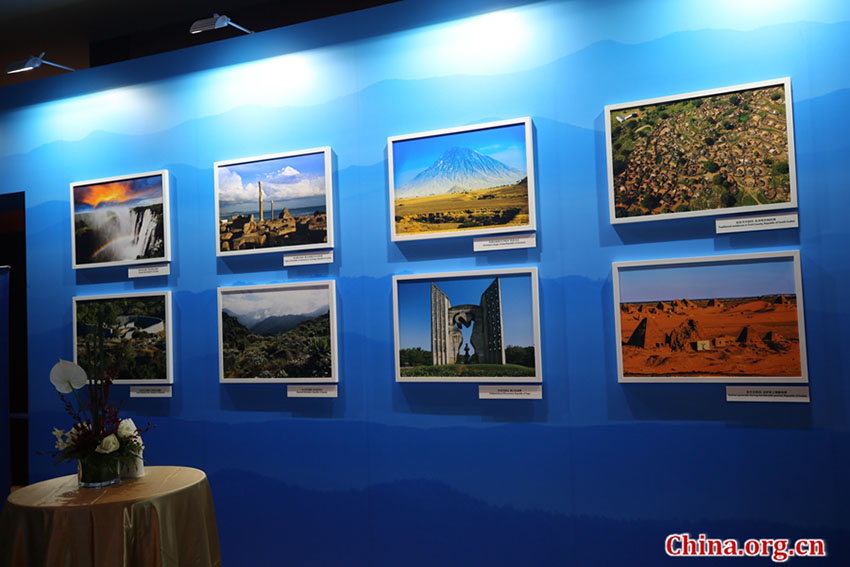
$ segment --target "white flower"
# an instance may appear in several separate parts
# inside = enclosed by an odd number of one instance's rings
[[[117,431],[117,435],[120,437],[125,438],[134,436],[136,434],[137,428],[131,418],[121,419]]]
[[[88,380],[86,373],[80,366],[72,362],[60,359],[51,369],[49,377],[51,382],[61,394],[65,394],[69,393],[74,389],[78,389],[87,384]]]
[[[69,439],[65,439],[66,432],[58,428],[54,428],[52,433],[56,437],[55,448],[60,450],[63,450],[69,446]]]
[[[98,446],[95,451],[99,453],[106,454],[112,453],[118,449],[120,445],[119,441],[115,434],[110,434],[102,440]]]

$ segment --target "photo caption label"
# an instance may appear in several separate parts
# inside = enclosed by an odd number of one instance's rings
[[[162,398],[172,398],[172,386],[131,386],[130,391],[130,397],[133,398],[155,397]]]
[[[284,267],[298,266],[303,265],[319,264],[334,263],[333,250],[311,253],[304,253],[284,255],[283,260]]]
[[[479,399],[542,399],[542,385],[537,385],[526,386],[512,385],[493,386],[491,385],[481,385],[479,388]]]
[[[474,239],[474,252],[528,248],[532,248],[536,247],[536,235],[532,233],[523,235],[505,236],[481,237]]]
[[[128,278],[135,278],[157,276],[165,276],[170,275],[170,264],[158,264],[156,265],[128,268]]]
[[[810,394],[808,386],[726,386],[726,402],[777,402],[810,403]]]
[[[716,234],[752,231],[792,228],[799,227],[798,213],[793,212],[791,213],[782,213],[769,215],[747,216],[743,217],[720,219],[716,219]]]
[[[338,398],[338,385],[287,385],[287,397],[292,398]]]

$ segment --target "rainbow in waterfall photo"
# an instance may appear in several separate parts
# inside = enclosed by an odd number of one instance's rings
[[[159,171],[142,174],[81,182],[71,183],[72,223],[72,256],[74,268],[97,267],[166,261],[170,260],[168,241],[167,172]]]

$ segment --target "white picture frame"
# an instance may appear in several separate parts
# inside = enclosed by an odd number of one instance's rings
[[[756,213],[797,207],[797,191],[793,109],[790,77],[769,80],[682,94],[608,105],[604,108],[609,210],[610,223],[615,224],[746,213]],[[706,119],[698,122],[699,132],[693,124],[694,116]],[[641,140],[641,130],[651,133],[642,137],[648,141]],[[698,142],[690,143],[698,136],[704,136]],[[658,151],[659,145],[670,150]],[[669,116],[674,111],[680,116]]]
[[[334,245],[334,215],[332,153],[329,146],[219,161],[214,163],[214,187],[216,255],[222,257],[261,253],[332,249]],[[246,225],[256,229],[262,221],[268,226],[266,231],[244,230]],[[264,216],[269,205],[270,219],[258,218]],[[249,195],[256,190],[256,201]],[[282,219],[285,209],[290,214]],[[261,186],[265,181],[266,186],[267,192]],[[278,206],[274,205],[276,195]],[[266,199],[259,197],[265,193]]]
[[[219,383],[339,383],[336,293],[334,280],[311,280],[274,284],[229,286],[218,288],[218,331]],[[243,346],[233,347],[225,343],[229,341],[235,346],[239,334],[251,339],[280,342],[282,347],[290,347],[283,336],[293,331],[298,335],[304,324],[322,329],[324,316],[327,314],[329,358],[316,356],[314,361],[308,356],[286,361],[251,360],[249,350]],[[252,368],[266,367],[261,371],[276,375],[282,368],[286,375],[258,376],[227,376],[244,371],[236,366]],[[330,375],[291,375],[284,367],[300,370],[328,369]],[[310,347],[310,342],[295,335],[290,341],[298,341],[301,348]],[[233,338],[225,338],[225,325],[234,326]],[[225,315],[233,319],[227,323]],[[250,321],[250,328],[242,321]],[[311,312],[300,312],[307,307]]]
[[[139,265],[171,261],[170,238],[170,220],[169,175],[167,169],[146,172],[80,181],[70,183],[71,241],[72,269],[79,269]],[[161,213],[155,209],[161,205]],[[136,258],[140,255],[149,257]]]
[[[614,262],[612,266],[616,348],[618,381],[641,383],[808,383],[802,280],[799,250],[780,251],[642,261]]]
[[[393,276],[393,302],[395,375],[398,382],[542,383],[538,276],[536,267],[525,267]],[[486,345],[486,352],[470,354],[469,346]],[[502,318],[507,311],[512,318],[511,325],[506,325]],[[463,336],[463,327],[468,328],[470,337]],[[493,309],[497,293],[499,309]],[[480,320],[482,324],[480,331],[475,328]],[[427,351],[421,346],[429,344],[431,349]],[[477,345],[475,332],[480,332]],[[452,301],[461,303],[452,308]]]
[[[536,231],[533,127],[531,117],[518,118],[388,137],[389,218],[392,241],[402,241]],[[482,175],[481,165],[492,167],[488,175]],[[468,171],[463,175],[457,171],[461,164]],[[455,173],[446,173],[445,163],[451,163],[450,171]]]
[[[107,372],[118,372],[113,379],[114,384],[156,385],[173,383],[173,336],[171,291],[158,291],[78,296],[73,297],[72,306],[74,362],[86,368],[86,362],[80,360],[80,350],[81,342],[88,333],[87,326],[94,330],[100,328],[110,335],[103,338],[113,343],[106,349],[108,354],[119,342],[142,343],[148,351],[153,350],[157,353],[155,358],[160,359],[158,351],[164,348],[164,360],[147,360],[139,362],[138,366],[147,369],[164,363],[164,367],[158,378],[121,378],[122,373],[133,371],[124,369],[107,368]],[[138,311],[142,306],[130,306],[126,304],[140,298],[159,298],[163,306],[153,303],[145,307],[148,313],[121,313],[112,324],[98,319],[97,323],[83,323],[77,319],[88,316],[87,309],[96,303],[113,302],[117,304],[118,309]],[[81,336],[81,327],[87,331]],[[122,362],[126,362],[126,356],[121,356]],[[152,338],[161,335],[160,339]]]

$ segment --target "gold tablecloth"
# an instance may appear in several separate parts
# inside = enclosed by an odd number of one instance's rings
[[[221,565],[219,543],[211,491],[205,473],[198,469],[169,466],[145,467],[146,476],[101,489],[78,488],[76,475],[65,476],[37,483],[18,490],[9,496],[0,519],[0,565],[12,567],[165,567],[180,566],[217,567]]]

